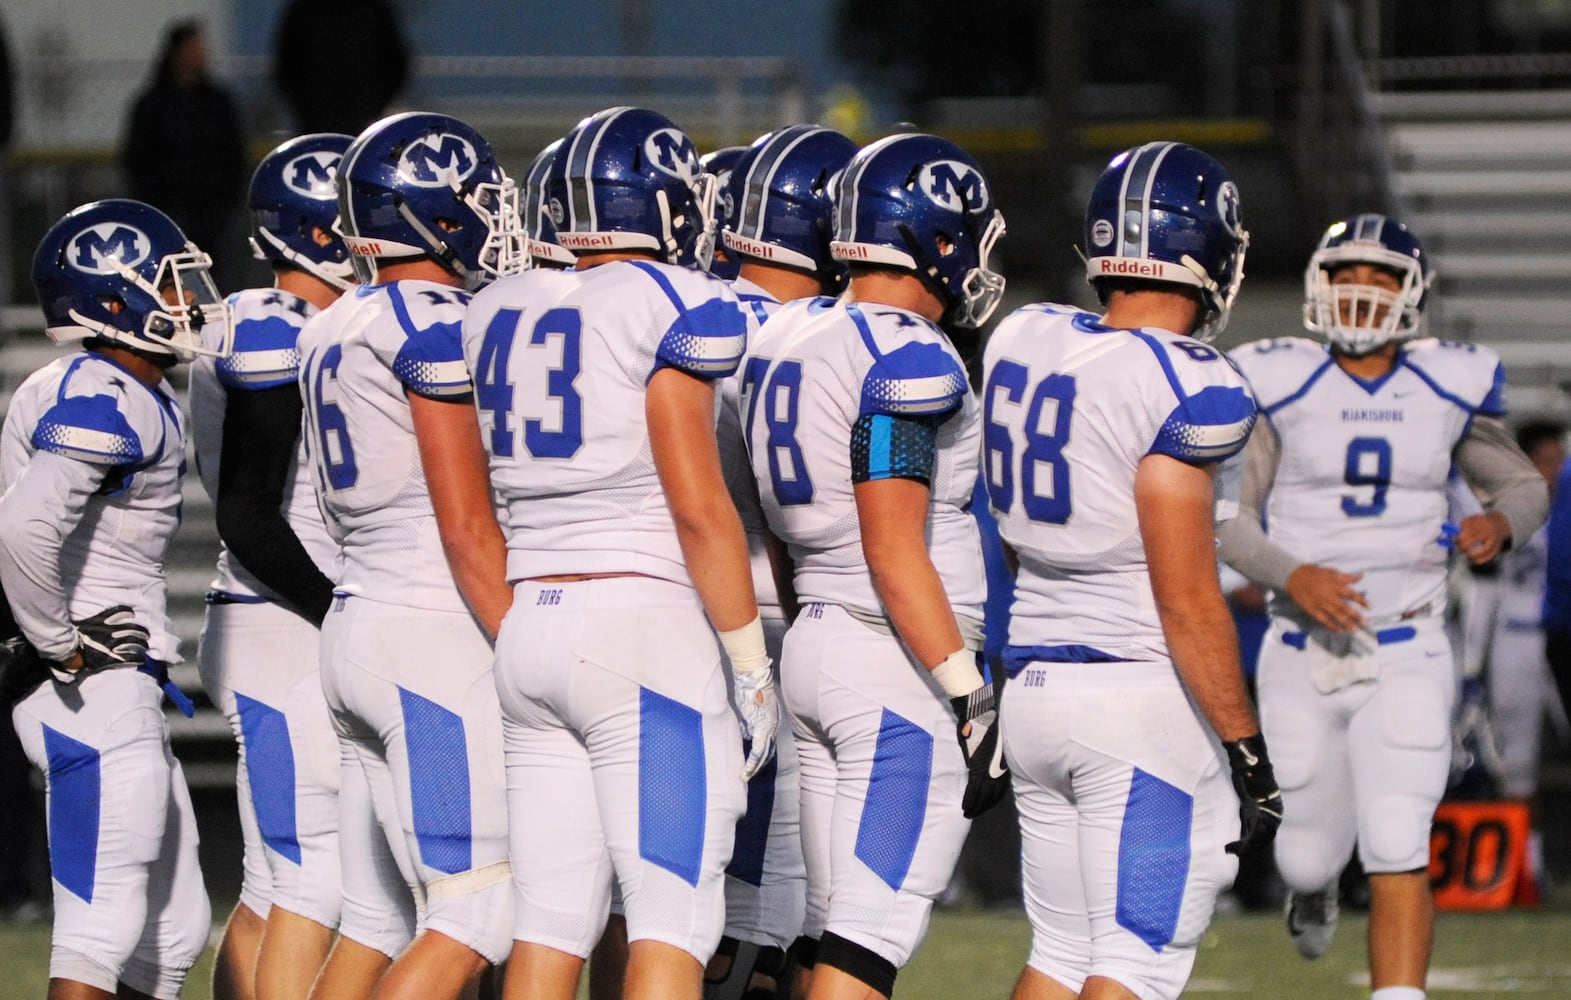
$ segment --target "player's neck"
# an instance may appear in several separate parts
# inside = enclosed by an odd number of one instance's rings
[[[1120,329],[1158,328],[1183,335],[1191,335],[1200,320],[1200,306],[1192,297],[1179,293],[1144,289],[1136,291],[1114,291],[1109,298],[1107,309],[1102,319],[1104,325]]]
[[[934,323],[938,323],[946,310],[943,302],[914,274],[890,270],[869,270],[854,274],[850,280],[848,297],[849,301],[893,306],[920,315]]]
[[[463,285],[462,279],[435,261],[424,257],[380,265],[377,270],[377,283],[387,283],[406,280],[422,280],[457,288]]]
[[[817,276],[798,270],[745,261],[740,268],[739,277],[751,282],[764,290],[779,302],[785,302],[820,294],[822,286]]]
[[[127,371],[150,388],[156,388],[164,381],[165,369],[173,364],[172,358],[169,364],[162,364],[141,353],[123,348],[106,344],[94,344],[89,350],[110,360]]]
[[[631,251],[618,251],[599,253],[579,253],[575,265],[576,270],[585,270],[608,263],[626,260],[643,261],[660,264],[661,260],[654,252],[633,250]]]
[[[341,290],[309,272],[291,267],[275,268],[275,287],[280,290],[295,295],[318,309],[325,309],[340,296]]]
[[[1391,372],[1397,364],[1399,345],[1395,343],[1387,343],[1371,352],[1360,355],[1352,355],[1333,348],[1332,355],[1338,366],[1349,374],[1366,381],[1382,378]]]

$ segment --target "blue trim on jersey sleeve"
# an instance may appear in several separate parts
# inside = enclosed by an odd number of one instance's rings
[[[1173,939],[1176,931],[1191,861],[1190,833],[1194,804],[1193,796],[1135,767],[1131,780],[1119,840],[1116,922],[1158,952]]]
[[[930,788],[934,738],[924,728],[884,708],[855,844],[855,856],[890,888],[899,891],[909,871],[923,827]]]
[[[302,863],[296,818],[296,769],[286,716],[276,708],[236,692],[236,701],[246,753],[245,761],[251,796],[261,835],[267,846],[296,865]]]
[[[859,408],[860,415],[886,414],[896,416],[945,416],[961,406],[970,387],[965,372],[954,358],[937,343],[908,343],[885,355],[875,355],[874,363],[863,379]]]
[[[690,306],[680,295],[660,268],[648,261],[628,261],[632,266],[651,278],[677,312],[677,317],[663,334],[656,350],[656,363],[649,377],[665,367],[673,367],[690,374],[706,378],[722,378],[736,373],[746,349],[747,321],[738,304],[718,297],[708,299],[696,306]]]
[[[468,368],[463,355],[461,318],[457,321],[433,323],[421,329],[415,325],[400,291],[394,284],[383,286],[406,338],[389,366],[395,377],[409,390],[423,396],[447,399],[459,398],[469,395],[473,389]]]
[[[97,749],[63,734],[44,724],[42,728],[48,766],[49,786],[49,829],[48,845],[53,878],[63,888],[89,903],[93,900],[96,878],[96,860],[102,804],[100,754]]]
[[[399,686],[409,771],[413,822],[421,863],[449,875],[467,871],[473,867],[471,793],[466,733],[463,718],[440,705]]]
[[[1274,403],[1261,405],[1261,412],[1269,418],[1279,410],[1307,394],[1313,386],[1336,362],[1329,355],[1296,390]]]
[[[879,413],[860,416],[853,424],[850,447],[851,476],[853,484],[893,478],[911,479],[930,484],[937,455],[937,422],[931,418],[908,418]]]
[[[1493,375],[1491,388],[1483,400],[1476,409],[1476,413],[1493,417],[1503,417],[1506,413],[1504,398],[1506,377],[1502,363],[1497,362]]]
[[[1164,455],[1192,464],[1207,464],[1225,460],[1243,448],[1255,423],[1257,412],[1254,400],[1243,387],[1209,386],[1192,396],[1184,397],[1165,420],[1147,453]]]
[[[640,688],[639,779],[639,856],[696,887],[701,873],[706,824],[707,772],[705,763],[703,721],[698,710],[646,688]]]
[[[297,346],[300,328],[280,315],[241,320],[235,325],[233,345],[229,355],[216,359],[215,370],[220,383],[229,388],[252,390],[271,388],[296,382],[301,361]]]
[[[107,394],[65,397],[45,413],[34,429],[31,440],[35,449],[94,464],[140,466],[146,458],[140,439],[119,407],[116,397]]]

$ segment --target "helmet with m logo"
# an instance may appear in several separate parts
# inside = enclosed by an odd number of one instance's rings
[[[151,355],[189,361],[194,355],[226,355],[232,338],[228,311],[209,275],[212,258],[188,242],[179,227],[162,212],[140,201],[112,199],[86,204],[67,214],[48,231],[35,253],[32,275],[49,336],[58,343],[98,338]],[[202,332],[213,324],[221,324],[221,334],[202,347]]]
[[[252,246],[255,257],[294,266],[343,291],[353,285],[353,273],[346,244],[337,231],[338,205],[335,179],[342,156],[353,140],[350,136],[336,133],[317,133],[293,138],[273,150],[260,162],[252,178],[247,201],[252,215]]]
[[[436,262],[474,289],[496,276],[520,272],[529,266],[517,187],[501,168],[488,142],[466,123],[444,114],[411,112],[387,117],[367,127],[346,150],[338,170],[339,224],[356,269],[366,281],[377,281],[378,260],[425,257]]]
[[[843,170],[835,200],[835,237],[829,246],[834,257],[853,266],[860,264],[912,271],[946,306],[946,321],[972,329],[984,323],[1000,302],[1005,284],[1004,277],[988,268],[991,250],[1006,228],[994,204],[989,185],[974,159],[957,144],[933,135],[901,134],[884,138],[860,150]]]

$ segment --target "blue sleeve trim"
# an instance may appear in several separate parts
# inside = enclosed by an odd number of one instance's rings
[[[1274,403],[1262,406],[1261,410],[1268,418],[1284,407],[1304,396],[1313,386],[1334,364],[1334,359],[1328,356],[1310,375],[1298,389]]]
[[[296,345],[300,328],[282,317],[269,316],[264,318],[243,320],[236,325],[231,353],[216,360],[215,369],[220,383],[229,388],[257,390],[293,383],[297,378],[301,359]]]
[[[415,327],[400,291],[391,283],[385,287],[397,318],[405,334],[405,340],[390,365],[391,372],[408,390],[423,396],[448,399],[465,397],[472,392],[470,374],[463,355],[461,321],[446,323],[434,323],[424,328]]]
[[[1504,398],[1506,377],[1502,363],[1497,362],[1493,375],[1492,384],[1488,393],[1477,408],[1476,412],[1483,415],[1495,417],[1503,417],[1506,413]]]
[[[930,484],[937,455],[937,423],[929,418],[910,418],[880,414],[862,415],[853,425],[850,450],[852,482],[858,483],[895,478],[911,479]]]
[[[1437,396],[1459,407],[1470,415],[1483,411],[1482,406],[1476,407],[1462,398],[1443,389],[1438,382],[1411,361],[1404,354],[1400,363],[1416,374]],[[1503,372],[1497,367],[1497,375],[1503,386]],[[1485,403],[1496,394],[1492,389],[1490,397],[1486,397]],[[1488,415],[1499,415],[1492,413]]]
[[[875,356],[874,364],[863,379],[859,406],[861,415],[886,414],[897,416],[944,416],[960,407],[969,389],[969,383],[958,362],[936,343],[909,343],[884,356]]]
[[[1192,464],[1207,464],[1225,460],[1243,449],[1256,420],[1257,412],[1253,398],[1241,387],[1210,386],[1190,397],[1183,398],[1164,422],[1147,453],[1165,455]]]
[[[31,435],[34,448],[93,464],[137,465],[143,462],[145,455],[139,438],[112,395],[68,397],[59,402],[43,415]]]
[[[677,317],[662,336],[656,350],[656,364],[649,376],[668,366],[705,378],[721,378],[736,373],[746,349],[747,321],[738,304],[717,297],[708,299],[696,307],[690,307],[677,292],[666,275],[655,265],[642,261],[628,261],[632,266],[650,278],[662,292],[677,312]]]

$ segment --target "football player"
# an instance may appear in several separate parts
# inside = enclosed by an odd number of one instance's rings
[[[1084,218],[1088,277],[1105,309],[1100,315],[1050,303],[1025,306],[1001,323],[984,351],[985,481],[1002,538],[1020,568],[1003,659],[1011,682],[1001,721],[1021,828],[1024,899],[1033,930],[1032,952],[1013,994],[1018,999],[1176,997],[1182,992],[1218,895],[1236,873],[1235,853],[1266,846],[1280,818],[1280,800],[1240,666],[1236,636],[1216,572],[1213,522],[1231,506],[1216,503],[1217,466],[1244,446],[1257,411],[1242,379],[1207,340],[1224,326],[1238,290],[1247,243],[1236,188],[1221,164],[1197,148],[1154,141],[1115,156],[1093,187]]]
[[[960,359],[938,323],[975,327],[984,322],[1002,296],[1003,278],[988,269],[989,254],[1004,228],[984,176],[966,151],[935,136],[901,133],[857,152],[838,181],[832,255],[849,266],[849,287],[842,299],[812,298],[783,305],[764,325],[747,355],[742,413],[768,527],[788,548],[801,610],[786,636],[781,680],[798,753],[802,836],[807,872],[807,911],[798,959],[811,968],[811,997],[890,996],[896,976],[922,938],[932,904],[949,880],[972,816],[997,800],[1005,786],[987,767],[997,740],[992,687],[977,669],[985,582],[976,521],[965,511],[977,476],[980,419]],[[968,761],[980,761],[980,778],[968,787]]]
[[[571,998],[585,960],[607,922],[613,877],[621,889],[629,941],[625,996],[696,997],[723,927],[723,875],[745,799],[744,780],[771,758],[778,709],[740,521],[724,487],[714,433],[715,381],[734,372],[743,353],[747,321],[729,285],[677,262],[701,256],[706,179],[690,139],[653,111],[618,106],[589,116],[563,137],[546,183],[547,202],[561,244],[577,254],[577,270],[535,272],[498,283],[475,298],[463,327],[495,487],[508,505],[508,577],[517,587],[498,645],[496,677],[504,715],[516,921],[504,995]],[[727,702],[722,647],[750,747],[745,769],[737,719]]]
[[[1370,884],[1369,955],[1375,1000],[1415,1000],[1423,995],[1432,942],[1433,910],[1427,871],[1431,819],[1445,789],[1450,763],[1450,717],[1456,689],[1449,643],[1442,629],[1448,542],[1474,565],[1490,561],[1515,539],[1527,540],[1546,516],[1547,489],[1503,426],[1503,369],[1488,347],[1419,338],[1426,291],[1434,278],[1422,245],[1408,227],[1384,215],[1364,213],[1335,223],[1325,232],[1305,271],[1305,327],[1328,341],[1285,338],[1249,344],[1232,352],[1267,418],[1256,425],[1244,456],[1240,514],[1220,534],[1222,558],[1271,592],[1272,627],[1263,642],[1257,676],[1262,721],[1280,764],[1286,818],[1276,845],[1276,863],[1291,892],[1286,921],[1299,953],[1317,958],[1331,943],[1337,915],[1337,879],[1356,845]],[[1444,534],[1447,473],[1455,465],[1486,510],[1464,519],[1453,539]]]
[[[320,624],[331,602],[337,547],[323,520],[301,443],[297,340],[303,324],[354,284],[347,249],[337,233],[336,167],[352,137],[325,133],[293,138],[265,156],[252,177],[248,196],[254,253],[272,264],[274,286],[238,292],[227,299],[234,329],[233,350],[223,358],[198,357],[191,369],[191,420],[198,473],[216,508],[217,527],[223,540],[199,643],[199,666],[204,689],[228,720],[240,748],[236,785],[245,844],[240,899],[227,924],[213,970],[217,1000],[305,1000],[330,945],[342,901],[338,873],[338,749],[317,669]]]
[[[392,894],[356,899],[386,884],[365,867],[369,845],[339,832],[345,894],[341,934],[395,959],[377,986],[377,997],[456,997],[487,968],[506,958],[511,912],[500,719],[491,674],[491,645],[512,596],[504,578],[505,542],[496,521],[459,333],[470,292],[492,277],[527,266],[517,192],[482,137],[464,122],[442,114],[408,113],[385,118],[363,131],[344,154],[337,177],[341,231],[364,284],[310,320],[300,339],[305,428],[317,490],[341,540],[343,564],[335,600],[322,626],[321,677],[337,730],[363,773],[376,819],[393,834],[392,850],[413,896],[422,903],[418,936],[407,942],[414,915]]]
[[[554,140],[538,153],[527,171],[523,195],[522,218],[533,268],[571,268],[576,262],[575,254],[558,244],[556,236],[556,226],[545,206],[545,181],[562,140]]]
[[[166,693],[190,715],[190,704],[167,679],[167,665],[179,659],[178,642],[166,613],[165,552],[179,523],[186,434],[184,417],[164,373],[200,353],[228,351],[228,314],[208,275],[210,261],[165,214],[139,201],[107,200],[81,206],[57,222],[39,243],[32,275],[51,339],[83,342],[85,350],[58,358],[25,379],[12,399],[0,438],[0,579],[26,644],[12,644],[7,690],[17,701],[11,715],[27,757],[45,774],[55,918],[48,993],[53,1000],[92,1000],[130,994],[173,1000],[207,941],[211,915],[198,864],[197,835],[189,794],[159,701]]]
[[[781,303],[805,297],[837,294],[845,280],[845,265],[833,260],[828,247],[833,231],[831,181],[857,151],[856,143],[838,132],[815,125],[794,125],[763,135],[731,162],[725,191],[717,200],[725,212],[720,239],[740,274],[731,284],[748,314],[750,340]],[[802,929],[805,907],[805,871],[801,854],[796,752],[789,730],[781,730],[776,759],[749,782],[747,811],[739,825],[726,883],[726,931],[706,974],[707,1000],[748,1000],[770,994],[787,972],[787,953]],[[796,613],[785,552],[768,552],[774,540],[767,532],[743,432],[740,397],[746,371],[720,382],[721,406],[717,434],[727,487],[748,535],[753,580],[770,659],[778,665],[788,618]]]
[[[714,176],[715,208],[711,222],[718,232],[734,214],[735,207],[731,200],[733,190],[731,180],[735,166],[748,148],[744,146],[729,146],[712,151],[701,156],[700,163],[705,172]],[[708,267],[709,272],[726,280],[734,280],[741,264],[731,253],[724,243],[717,240],[714,246],[713,258]]]

